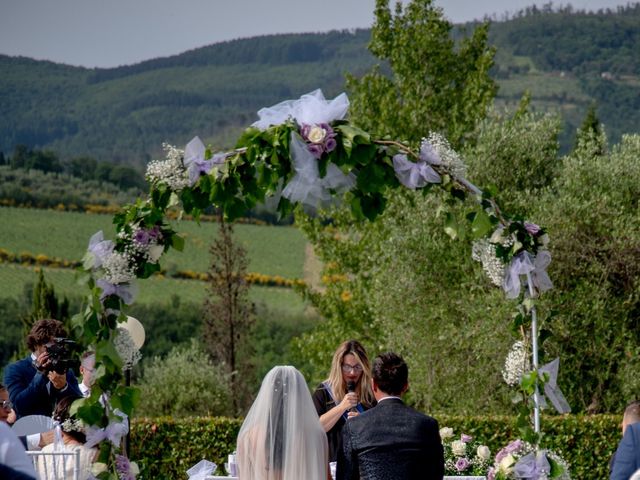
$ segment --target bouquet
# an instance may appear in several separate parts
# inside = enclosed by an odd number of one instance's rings
[[[485,476],[490,465],[491,454],[489,448],[474,441],[472,437],[463,433],[459,438],[454,437],[454,433],[452,428],[445,427],[440,430],[440,436],[444,447],[445,469],[445,475],[452,476]]]
[[[488,480],[508,480],[512,479],[545,480],[553,479],[570,480],[569,464],[556,453],[550,450],[540,449],[529,443],[519,439],[510,443],[498,452],[495,458],[495,462],[488,472]]]

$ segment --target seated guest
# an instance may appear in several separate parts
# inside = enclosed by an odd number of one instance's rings
[[[60,373],[52,369],[53,361],[47,352],[47,345],[54,341],[58,337],[66,337],[66,332],[62,323],[52,319],[43,319],[35,323],[26,339],[27,346],[32,352],[30,356],[7,366],[5,370],[4,383],[9,391],[9,395],[18,419],[28,415],[41,415],[50,416],[57,402],[67,396],[81,396],[75,376],[71,369],[67,369]]]
[[[87,351],[82,354],[81,358],[80,369],[80,373],[82,376],[82,382],[79,383],[79,388],[81,392],[84,397],[89,397],[91,393],[91,387],[93,380],[92,379],[95,367],[95,353],[91,351]]]
[[[80,461],[79,480],[85,480],[92,477],[91,470],[98,453],[98,449],[85,447],[86,438],[83,421],[70,414],[70,409],[74,401],[81,398],[67,396],[59,402],[53,415],[53,419],[61,427],[62,441],[63,445],[50,444],[41,449],[43,453],[80,451]],[[63,456],[38,456],[36,465],[40,478],[72,478],[75,467],[74,462]]]
[[[8,392],[4,386],[5,385],[0,384],[0,423],[14,423],[9,421],[13,411],[13,407],[11,401],[10,403]]]
[[[18,437],[27,450],[38,450],[45,445],[53,441],[53,431],[48,432],[38,433],[31,435]],[[5,423],[12,425],[16,420],[14,411],[10,402],[8,392],[4,386],[5,385],[0,384],[0,423]],[[0,478],[4,478],[1,475]]]
[[[28,457],[22,444],[16,435],[6,423],[0,421],[0,478],[4,480],[35,480],[37,477],[31,461]]]
[[[640,401],[635,401],[627,405],[623,414],[622,429],[623,437],[619,444],[614,456],[612,471],[610,477],[611,480],[628,480],[640,467]]]
[[[237,457],[240,480],[328,480],[327,442],[325,433],[320,424],[305,380],[301,373],[291,366],[276,366],[264,378],[259,392],[241,427],[237,442]]]
[[[444,472],[444,454],[437,421],[405,405],[400,397],[408,388],[408,368],[401,356],[390,352],[377,356],[372,365],[372,389],[378,403],[374,408],[348,420],[343,429],[343,448],[338,457],[337,472],[337,480],[403,480],[407,479],[442,480]]]

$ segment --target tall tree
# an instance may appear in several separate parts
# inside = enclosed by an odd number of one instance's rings
[[[253,350],[249,341],[254,324],[254,312],[248,297],[249,286],[245,279],[248,263],[245,249],[233,240],[233,225],[224,221],[220,214],[219,229],[219,237],[211,244],[210,251],[212,260],[209,272],[209,295],[204,301],[204,335],[206,343],[206,350],[214,361],[222,363],[230,374],[233,409],[236,414],[240,414],[250,401],[249,383],[245,380],[250,377],[253,369],[252,362]]]
[[[30,313],[22,318],[25,335],[31,328],[36,321],[45,318],[52,318],[60,321],[64,323],[68,331],[70,331],[69,301],[65,296],[61,302],[56,295],[54,285],[46,280],[42,269],[38,269],[38,279],[34,287],[32,297],[32,307]]]
[[[607,147],[607,140],[601,124],[596,112],[596,104],[591,104],[581,125],[577,132],[574,148],[577,151],[584,149],[588,145],[591,150],[591,154],[597,156],[602,156],[606,153]]]
[[[400,3],[396,4],[395,14],[390,13],[389,0],[377,0],[370,50],[383,64],[388,64],[392,72],[387,75],[384,68],[377,67],[360,79],[349,77],[348,85],[353,92],[351,96],[352,101],[351,116],[365,129],[411,142],[417,142],[431,130],[444,134],[454,146],[469,138],[478,122],[483,118],[497,91],[496,85],[489,75],[489,70],[492,66],[495,50],[487,45],[489,24],[484,24],[474,30],[471,36],[455,42],[451,34],[452,24],[444,18],[442,9],[433,5],[432,0],[413,0],[403,9]]]
[[[488,23],[478,27],[471,36],[456,43],[451,36],[452,25],[443,17],[443,11],[428,0],[413,0],[404,7],[398,4],[392,14],[388,0],[377,0],[370,49],[383,65],[375,68],[361,78],[349,77],[348,81],[351,104],[350,116],[354,123],[375,134],[409,142],[415,146],[432,131],[444,134],[454,146],[473,142],[477,124],[483,119],[495,95],[496,87],[488,72],[493,63],[494,49],[487,46]],[[304,336],[295,344],[297,352],[308,367],[307,375],[319,381],[330,361],[330,354],[339,342],[354,336],[379,349],[385,343],[387,334],[372,296],[380,281],[379,259],[385,253],[387,233],[393,230],[395,235],[404,236],[402,229],[416,229],[414,222],[425,222],[422,203],[402,200],[408,194],[402,190],[390,193],[388,211],[375,223],[358,224],[345,212],[332,212],[330,218],[309,219],[300,213],[296,221],[314,245],[314,249],[325,265],[323,278],[327,280],[322,291],[308,291],[308,299],[328,321],[311,333]],[[402,209],[392,206],[400,202]]]

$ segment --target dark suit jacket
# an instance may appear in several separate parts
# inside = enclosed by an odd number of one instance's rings
[[[444,455],[437,421],[406,406],[400,399],[391,398],[379,402],[377,406],[347,421],[343,429],[343,449],[338,458],[337,473],[337,480],[442,480],[444,472]]]
[[[628,425],[616,451],[615,454],[612,472],[610,478],[612,480],[628,480],[633,473],[640,468],[640,422]]]
[[[67,370],[67,387],[61,391],[58,390],[51,385],[47,388],[49,381],[46,375],[37,371],[33,364],[31,356],[6,366],[4,378],[4,383],[7,389],[18,418],[30,415],[40,415],[51,416],[56,403],[62,398],[71,395],[82,397],[78,385],[77,379],[71,370]]]

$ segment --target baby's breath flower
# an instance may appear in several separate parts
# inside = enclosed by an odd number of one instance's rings
[[[467,167],[456,151],[452,149],[447,139],[438,133],[431,132],[427,138],[423,139],[422,143],[429,142],[439,158],[441,163],[451,175],[457,178],[465,178]]]
[[[523,341],[516,341],[513,345],[505,360],[504,368],[502,372],[503,378],[508,385],[513,387],[518,385],[523,375],[529,368],[529,362],[527,350]]]
[[[138,363],[142,356],[139,350],[135,344],[129,332],[125,329],[118,326],[117,333],[114,343],[115,348],[123,362],[123,370],[129,370]]]
[[[503,279],[505,271],[505,266],[496,254],[495,245],[486,239],[481,239],[473,243],[472,250],[472,259],[482,263],[483,270],[490,280],[495,286],[502,286]]]
[[[163,148],[166,153],[166,160],[155,160],[149,163],[147,167],[146,176],[147,180],[155,184],[164,183],[174,191],[178,192],[189,185],[189,179],[187,171],[184,166],[183,161],[184,151],[177,148],[169,144],[163,143]]]
[[[134,267],[134,262],[129,253],[125,252],[113,252],[103,261],[103,267],[105,271],[104,279],[110,283],[117,284],[126,283],[136,278]]]

